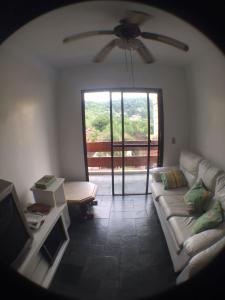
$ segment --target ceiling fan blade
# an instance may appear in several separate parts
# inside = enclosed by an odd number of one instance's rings
[[[100,63],[98,62],[102,62],[112,49],[116,46],[117,46],[118,42],[118,39],[114,39],[111,41],[104,47],[102,49],[95,57],[93,60],[93,62]]]
[[[114,34],[114,31],[112,30],[99,30],[95,31],[91,31],[77,34],[69,36],[63,39],[63,43],[66,43],[80,39],[89,37],[99,35],[110,35]]]
[[[147,32],[142,32],[141,35],[141,37],[148,39],[154,40],[170,45],[180,49],[180,50],[187,51],[189,50],[189,46],[186,44],[177,40],[163,35]]]
[[[138,25],[142,25],[145,22],[150,18],[152,17],[148,14],[143,12],[137,11],[129,11],[127,17],[121,20],[120,19],[120,23],[130,23]]]
[[[142,58],[145,63],[153,63],[155,61],[153,56],[150,52],[142,42],[143,41],[137,40],[139,39],[134,39],[133,41],[132,39],[131,47],[137,51]]]

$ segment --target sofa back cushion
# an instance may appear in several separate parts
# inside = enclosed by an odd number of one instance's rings
[[[179,163],[180,168],[183,172],[188,183],[188,186],[191,187],[194,183],[196,180],[196,179],[198,172],[198,166],[200,162],[202,159],[202,157],[187,150],[182,150],[184,151],[181,151]]]
[[[223,172],[217,177],[216,182],[215,191],[215,195],[219,195],[224,194],[225,196],[225,172]]]
[[[219,199],[222,207],[224,211],[224,216],[225,214],[225,174],[224,172],[222,173],[217,177],[216,181],[215,192],[215,197],[213,198]]]
[[[206,188],[212,192],[215,193],[215,189],[216,181],[217,177],[222,173],[222,170],[211,165],[208,161],[204,159],[199,164],[197,179],[197,181],[202,180]]]

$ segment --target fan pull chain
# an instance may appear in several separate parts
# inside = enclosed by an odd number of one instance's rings
[[[130,50],[130,55],[131,69],[132,84],[132,88],[133,87],[135,86],[134,73],[133,62],[132,51],[131,53],[132,49],[130,47],[129,52]]]
[[[125,58],[125,64],[126,72],[128,72],[128,62],[126,49],[124,50]]]
[[[125,58],[126,70],[128,77],[128,85],[130,81],[131,80],[130,77],[130,73],[128,60],[127,53],[127,49],[125,49]]]

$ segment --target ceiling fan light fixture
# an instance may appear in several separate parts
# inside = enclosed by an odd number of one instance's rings
[[[135,50],[142,58],[145,63],[151,63],[155,61],[154,57],[142,42],[137,37],[141,37],[145,39],[161,42],[174,47],[185,52],[189,50],[189,46],[182,42],[167,36],[155,33],[147,32],[141,32],[139,26],[152,17],[149,14],[141,12],[135,11],[129,11],[127,17],[120,20],[118,25],[112,30],[104,30],[90,31],[69,36],[63,39],[63,43],[67,43],[78,40],[83,38],[95,36],[100,35],[113,35],[117,37],[103,47],[100,51],[95,57],[93,61],[96,62],[102,62],[114,47],[118,47],[122,49]]]
[[[116,26],[114,29],[115,35],[123,39],[127,39],[128,40],[140,36],[141,32],[138,26],[135,24],[124,23],[124,24]]]

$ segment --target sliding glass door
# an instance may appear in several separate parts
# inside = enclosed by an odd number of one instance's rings
[[[149,170],[150,168],[162,165],[163,141],[163,122],[162,99],[162,93],[160,89],[113,89],[104,91],[106,98],[104,104],[105,108],[104,121],[100,115],[100,106],[98,112],[98,116],[91,117],[101,119],[98,127],[104,123],[104,134],[108,138],[101,151],[106,151],[105,154],[99,154],[92,152],[92,158],[88,158],[90,163],[95,161],[99,160],[99,164],[105,162],[107,167],[111,167],[112,183],[112,195],[146,194],[150,193],[149,186]],[[87,99],[97,93],[88,91],[86,97]],[[95,149],[103,146],[94,141]],[[103,133],[99,132],[97,137],[103,136]],[[86,147],[90,149],[90,145],[94,146],[93,142]],[[101,106],[104,106],[102,101]],[[90,128],[87,129],[91,132]]]
[[[116,195],[145,194],[149,194],[149,168],[161,165],[161,159],[159,143],[160,134],[159,133],[159,100],[160,96],[159,91],[138,90],[135,91],[125,90],[119,91],[111,91],[110,96],[111,140],[112,174],[112,193]]]

